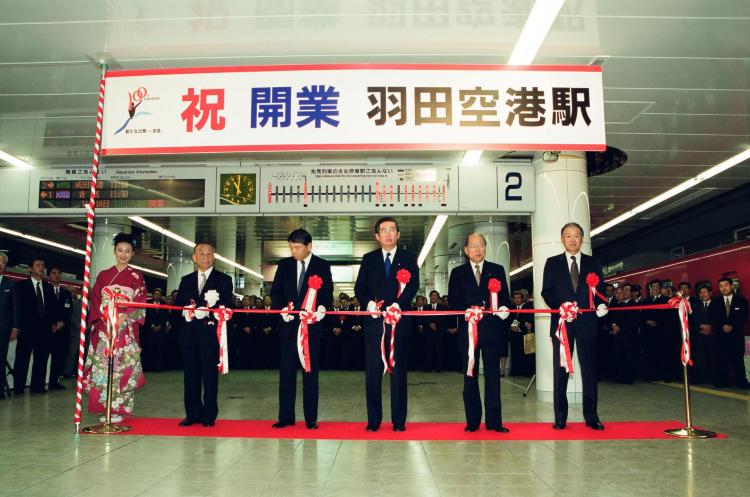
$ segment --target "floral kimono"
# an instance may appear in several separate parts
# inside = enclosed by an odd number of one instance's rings
[[[84,372],[84,388],[89,394],[88,410],[93,413],[101,413],[106,412],[108,368],[108,334],[105,317],[110,299],[147,302],[147,291],[142,274],[129,266],[120,271],[114,266],[98,274],[92,293],[89,320],[92,326],[89,349]],[[140,358],[139,327],[145,320],[145,309],[120,307],[118,311],[118,328],[114,343],[113,384],[113,401],[111,407],[113,414],[132,415],[135,390],[145,384]]]

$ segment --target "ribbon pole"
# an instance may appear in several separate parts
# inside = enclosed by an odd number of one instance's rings
[[[82,290],[81,316],[79,338],[78,365],[76,380],[76,399],[74,415],[75,431],[75,438],[79,438],[81,419],[83,380],[84,361],[87,325],[87,319],[89,299],[91,257],[93,242],[93,235],[95,215],[95,204],[99,161],[101,146],[103,115],[103,108],[105,93],[106,63],[100,61],[101,74],[96,124],[95,141],[93,149],[91,184],[89,201],[86,206],[87,226],[84,271]]]
[[[692,364],[689,338],[688,315],[692,311],[688,299],[679,298],[670,300],[670,305],[676,306],[680,319],[682,338],[681,355],[681,359],[683,367],[683,378],[686,424],[683,428],[665,430],[665,433],[672,436],[682,438],[712,438],[716,437],[716,433],[712,431],[693,428],[692,421],[690,390],[687,367]]]

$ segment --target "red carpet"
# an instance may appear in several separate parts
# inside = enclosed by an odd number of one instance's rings
[[[320,422],[319,430],[308,430],[303,422],[298,421],[295,426],[278,429],[271,429],[272,421],[218,419],[215,427],[209,428],[198,425],[187,427],[178,427],[179,419],[163,418],[128,418],[125,423],[134,429],[122,435],[183,436],[254,438],[357,440],[447,440],[451,441],[512,440],[518,441],[551,440],[626,440],[649,439],[673,439],[663,430],[682,427],[683,423],[675,421],[605,421],[606,430],[595,431],[578,422],[568,424],[565,430],[553,430],[550,423],[505,423],[511,433],[504,434],[481,429],[473,433],[464,432],[464,423],[408,423],[406,432],[393,432],[390,423],[384,423],[379,431],[374,433],[365,431],[365,422]]]

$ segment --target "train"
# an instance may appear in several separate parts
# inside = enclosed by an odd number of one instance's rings
[[[708,284],[712,289],[714,298],[719,295],[717,286],[719,278],[726,277],[732,280],[735,293],[748,298],[747,288],[743,290],[743,284],[750,282],[750,240],[743,240],[726,245],[630,271],[618,273],[605,278],[605,282],[620,285],[626,283],[639,284],[643,290],[643,296],[647,296],[648,283],[655,279],[660,280],[662,286],[670,286],[676,289],[682,281],[688,281],[691,285],[695,297],[699,288]],[[750,319],[745,326],[745,336],[750,336]]]

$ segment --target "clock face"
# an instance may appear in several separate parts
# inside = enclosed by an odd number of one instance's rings
[[[220,205],[254,205],[256,190],[255,186],[256,178],[256,174],[244,174],[239,173],[235,174],[220,174]]]

